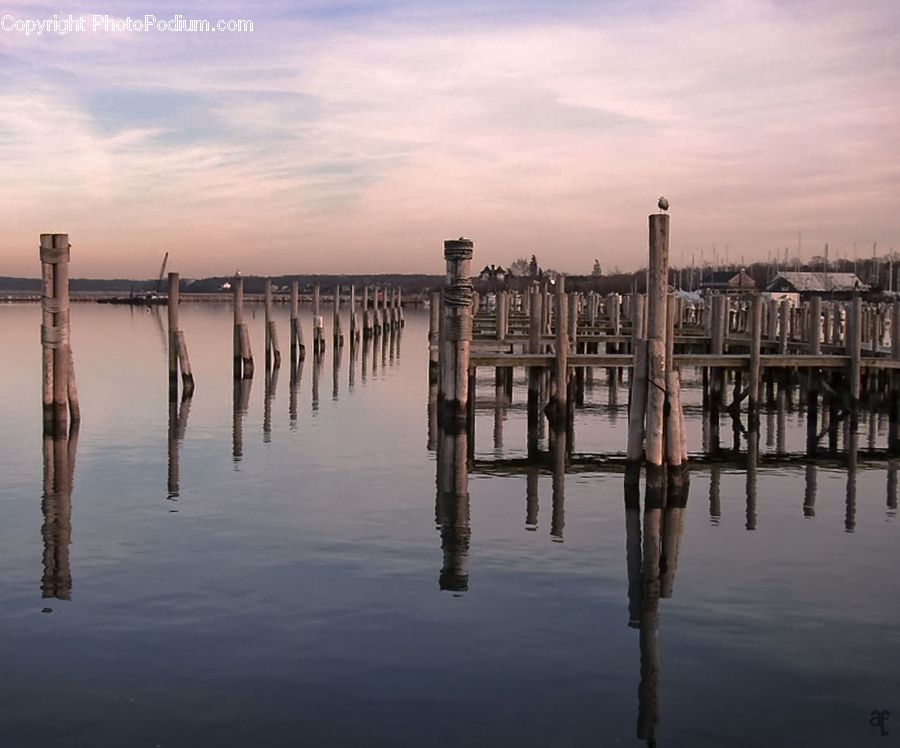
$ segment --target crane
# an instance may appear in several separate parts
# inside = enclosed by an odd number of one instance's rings
[[[169,252],[166,252],[163,259],[158,278],[155,290],[155,294],[159,294],[161,291],[163,278],[165,273],[168,257]]]

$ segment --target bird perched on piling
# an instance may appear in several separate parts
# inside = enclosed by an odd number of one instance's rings
[[[667,211],[669,207],[669,202],[667,198],[663,196],[661,196],[658,201],[658,207],[663,211]]]

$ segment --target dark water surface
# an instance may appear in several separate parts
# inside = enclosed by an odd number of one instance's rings
[[[234,393],[231,375],[231,311],[225,304],[184,304],[181,315],[197,381],[195,396],[170,429],[163,326],[157,312],[76,303],[72,311],[73,343],[83,416],[76,444],[46,458],[51,465],[74,464],[74,487],[45,481],[41,434],[39,306],[0,304],[0,343],[6,354],[0,374],[0,746],[566,746],[639,745],[652,728],[659,746],[888,745],[900,741],[900,535],[896,515],[897,464],[861,456],[851,474],[840,459],[812,467],[763,461],[754,477],[734,466],[695,465],[684,515],[657,517],[670,541],[664,574],[671,595],[659,601],[652,632],[629,627],[628,527],[632,551],[651,540],[653,528],[625,511],[622,475],[579,464],[578,455],[624,450],[626,385],[612,406],[605,378],[599,376],[576,420],[573,466],[565,477],[515,464],[526,455],[526,416],[521,389],[510,407],[478,410],[475,462],[468,475],[468,530],[454,540],[436,526],[436,457],[428,448],[427,313],[408,310],[398,356],[368,354],[365,373],[356,359],[351,388],[347,346],[335,379],[331,345],[319,370],[307,359],[296,392],[296,420],[291,418],[291,376],[286,361],[267,406],[262,363],[262,308],[247,307],[258,370],[249,393]],[[800,412],[764,415],[761,454],[802,450],[806,433]],[[884,422],[863,419],[858,445],[883,444]],[[701,418],[695,406],[688,412],[692,451],[701,449]],[[873,710],[891,710],[885,738],[870,723]],[[248,412],[235,420],[232,402],[244,395]],[[278,308],[282,345],[287,339],[286,311]],[[444,561],[456,552],[462,567],[448,572]],[[484,375],[479,392],[489,395],[494,377]],[[309,307],[302,308],[309,339]]]

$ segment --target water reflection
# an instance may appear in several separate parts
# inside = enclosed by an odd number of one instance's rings
[[[272,404],[276,395],[277,384],[280,367],[267,367],[265,375],[264,386],[263,432],[263,439],[264,443],[270,443],[271,439],[272,423]]]
[[[238,377],[233,380],[233,410],[232,433],[232,456],[235,463],[239,463],[243,456],[243,422],[249,407],[250,395],[253,379],[249,377]]]
[[[68,435],[43,437],[43,492],[41,505],[43,517],[41,532],[43,543],[43,571],[40,585],[43,598],[71,599],[72,579],[69,557],[69,549],[71,541],[71,498],[73,487],[78,435],[78,421],[72,423]]]
[[[468,591],[468,559],[471,530],[470,523],[468,477],[468,444],[466,432],[452,433],[441,430],[438,439],[437,462],[437,477],[436,522],[440,532],[443,561],[439,579],[439,589],[455,592]]]
[[[191,398],[186,396],[179,404],[177,400],[170,400],[168,414],[168,448],[167,497],[171,502],[178,499],[180,492],[180,446],[185,437],[188,419],[190,414]]]
[[[298,416],[298,405],[299,391],[302,380],[304,361],[305,360],[301,359],[291,363],[289,403],[289,418],[291,430],[295,432]]]
[[[659,718],[659,696],[660,658],[658,640],[660,598],[670,598],[673,592],[681,541],[684,529],[684,514],[688,493],[688,483],[685,475],[670,475],[667,491],[647,491],[642,523],[640,515],[640,478],[633,473],[626,475],[624,486],[626,537],[626,562],[628,585],[628,626],[639,629],[640,667],[640,680],[638,698],[637,737],[651,745],[655,745]]]

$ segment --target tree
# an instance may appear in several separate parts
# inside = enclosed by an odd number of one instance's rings
[[[600,264],[598,259],[595,258],[591,275],[596,277],[602,275],[602,268]]]
[[[509,267],[509,272],[516,277],[526,277],[529,272],[529,261],[525,258],[517,258]]]

